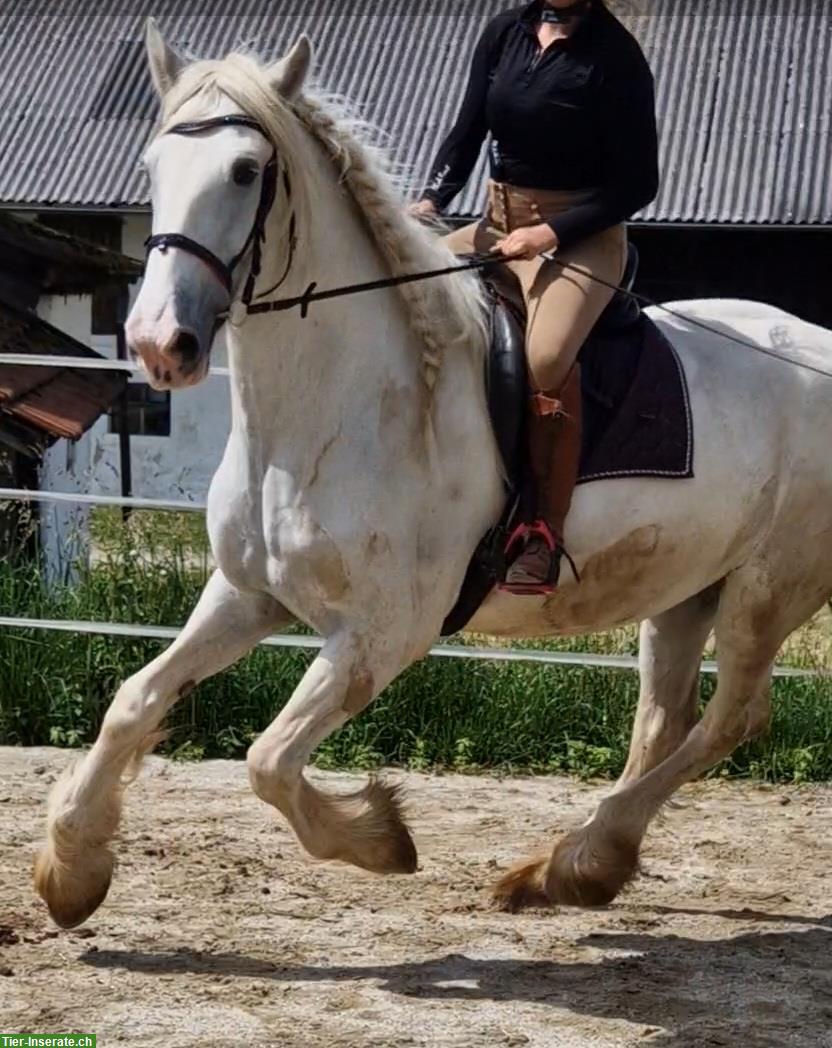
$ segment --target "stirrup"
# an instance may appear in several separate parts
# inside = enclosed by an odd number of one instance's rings
[[[542,538],[549,551],[549,563],[546,577],[535,583],[508,583],[504,576],[498,585],[499,590],[516,595],[545,595],[555,591],[559,574],[561,554],[566,554],[563,544],[554,534],[544,519],[538,519],[531,523],[522,523],[516,527],[507,540],[504,551],[504,555],[507,566],[506,571],[510,570],[512,564],[522,553],[522,549],[512,558],[518,544],[524,547],[530,537]]]

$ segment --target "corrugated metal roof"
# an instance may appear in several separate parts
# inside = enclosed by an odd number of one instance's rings
[[[755,0],[755,4],[697,5],[681,0],[653,0],[649,14],[630,19],[656,74],[664,180],[658,200],[639,217],[650,222],[832,224],[832,7],[819,0]],[[40,7],[31,3],[0,17],[0,198],[5,204],[114,207],[146,205],[148,190],[135,164],[150,134],[155,105],[140,44],[144,14],[126,4],[114,15],[89,0],[57,0]],[[308,32],[316,45],[318,78],[322,88],[344,94],[384,131],[396,166],[416,187],[423,183],[438,144],[454,118],[464,87],[471,48],[486,20],[509,5],[505,0],[457,0],[453,5],[383,0],[307,0],[300,12],[297,0],[240,0],[230,14],[227,0],[160,1],[155,7],[167,38],[192,54],[214,57],[246,44],[268,59],[283,53],[302,30]],[[477,212],[485,173],[484,155],[468,187],[452,206],[457,214]]]
[[[112,371],[86,370],[81,374],[62,367],[36,368],[4,364],[0,366],[0,429],[4,424],[4,418],[9,416],[54,438],[60,437],[77,440],[114,401],[126,384],[126,376]],[[6,303],[0,303],[0,352],[96,357],[101,356],[34,315],[17,309]]]

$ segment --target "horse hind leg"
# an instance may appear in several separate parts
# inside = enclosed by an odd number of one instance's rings
[[[658,764],[679,747],[695,721],[699,672],[702,651],[716,614],[720,587],[715,585],[662,614],[641,623],[639,649],[640,691],[627,764],[614,790],[620,790]],[[567,877],[561,890],[574,902],[595,905],[603,902],[610,891],[620,889],[634,874],[638,851],[612,836],[603,851],[590,856],[581,854],[582,831],[578,829],[558,844],[560,863],[570,862],[578,869],[590,862],[597,872],[593,882],[605,887],[596,889],[584,900],[579,899],[577,886],[572,890],[566,889]],[[493,889],[493,901],[499,909],[514,911],[532,905],[545,906],[550,904],[545,886],[547,869],[553,860],[548,852],[520,863],[505,874]]]
[[[681,746],[658,765],[603,801],[592,820],[584,829],[575,849],[564,852],[556,849],[546,875],[546,894],[552,901],[583,901],[597,892],[608,902],[616,896],[617,885],[603,881],[603,871],[596,872],[589,859],[620,842],[636,854],[651,819],[678,788],[731,754],[737,746],[768,728],[770,713],[769,691],[772,666],[779,648],[790,632],[809,618],[826,599],[826,586],[819,584],[817,571],[793,572],[788,564],[775,573],[770,563],[747,565],[728,576],[720,598],[715,625],[719,674],[716,691],[699,722],[693,726]]]
[[[121,686],[106,714],[94,746],[57,782],[50,798],[47,820],[47,842],[35,860],[34,883],[57,925],[72,928],[87,919],[107,896],[115,861],[109,845],[118,825],[124,787],[137,773],[141,757],[163,737],[156,729],[167,711],[197,683],[235,661],[276,628],[291,620],[288,612],[268,596],[241,594],[215,571],[182,633],[168,649]]]
[[[323,739],[368,705],[401,667],[388,671],[373,662],[370,645],[346,632],[328,639],[281,713],[249,749],[248,762],[250,779],[257,796],[284,813],[302,846],[313,857],[325,860],[340,860],[376,873],[411,873],[417,868],[416,850],[405,822],[398,788],[373,778],[359,791],[337,796],[318,789],[302,772],[313,750]]]
[[[639,641],[639,665],[640,689],[627,762],[615,789],[622,789],[630,782],[639,778],[672,754],[682,743],[696,721],[702,652],[716,617],[722,583],[718,583],[664,613],[641,623]]]
[[[802,579],[784,570],[778,578],[750,564],[728,576],[720,595],[715,625],[719,672],[717,688],[701,720],[694,725],[676,751],[638,777],[622,783],[600,805],[590,821],[556,847],[544,870],[538,874],[541,895],[549,904],[600,905],[612,900],[636,870],[640,844],[652,818],[679,787],[726,757],[742,742],[763,730],[768,723],[770,675],[776,654],[787,635],[821,606],[828,591],[809,572]]]

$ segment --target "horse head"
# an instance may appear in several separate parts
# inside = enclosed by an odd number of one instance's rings
[[[148,20],[146,35],[147,54],[152,78],[161,102],[163,121],[142,158],[151,183],[153,233],[147,242],[148,256],[143,283],[129,316],[126,331],[131,356],[140,360],[154,389],[172,389],[196,384],[207,374],[211,344],[225,316],[236,301],[250,301],[261,264],[260,254],[267,220],[276,204],[284,210],[284,241],[290,238],[288,213],[291,208],[287,160],[279,151],[272,128],[303,88],[311,60],[311,46],[304,35],[284,58],[262,69],[243,56],[236,56],[239,78],[228,84],[227,63],[200,61],[188,65],[164,39],[153,20]]]

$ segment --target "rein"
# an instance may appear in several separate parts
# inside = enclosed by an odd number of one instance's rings
[[[434,278],[468,270],[479,269],[500,265],[509,260],[511,256],[488,254],[471,254],[464,263],[439,269],[407,274],[348,285],[344,285],[331,289],[316,291],[317,283],[313,281],[301,295],[249,305],[247,312],[251,314],[285,311],[293,308],[300,307],[302,318],[307,317],[310,303],[361,293],[367,291],[383,289]]]
[[[468,260],[455,266],[403,275],[316,291],[317,284],[313,281],[301,295],[248,306],[247,312],[253,314],[284,311],[299,307],[301,317],[306,318],[311,303],[448,275],[468,270],[483,269],[511,261],[513,256],[491,253],[475,253],[464,257]],[[543,252],[540,256],[566,270],[572,270],[593,281],[629,298],[642,306],[650,306],[686,323],[766,356],[825,377],[832,378],[832,372],[817,366],[785,357],[779,353],[731,334],[702,321],[657,302],[651,298],[589,273],[575,264],[562,261],[550,252]]]
[[[276,291],[288,277],[294,257],[297,243],[295,211],[291,213],[289,231],[289,251],[284,272],[274,285],[255,296],[254,289],[260,272],[266,222],[276,196],[277,178],[277,150],[272,142],[272,155],[263,171],[260,196],[253,226],[241,249],[226,263],[204,245],[181,233],[163,233],[150,236],[145,242],[147,256],[154,248],[164,252],[171,247],[179,248],[204,262],[222,285],[229,297],[229,308],[217,315],[215,330],[232,317],[236,303],[231,300],[234,270],[250,248],[252,253],[251,265],[240,300],[242,316],[284,311],[299,307],[301,317],[306,319],[311,303],[450,275],[459,272],[496,266],[520,256],[508,256],[493,252],[468,255],[466,261],[454,266],[345,285],[319,291],[314,280],[301,295],[264,302],[253,302]],[[561,261],[553,252],[543,252],[540,256],[566,270],[573,270],[617,293],[624,294],[642,306],[650,306],[686,323],[766,356],[831,379],[832,372],[811,364],[790,359],[776,352],[721,330],[698,319],[672,309],[648,297],[589,273],[574,264]],[[222,127],[239,126],[251,128],[271,142],[266,129],[254,118],[241,114],[228,115],[175,124],[163,133],[191,135]],[[291,205],[291,185],[285,166],[281,175],[287,198]]]

